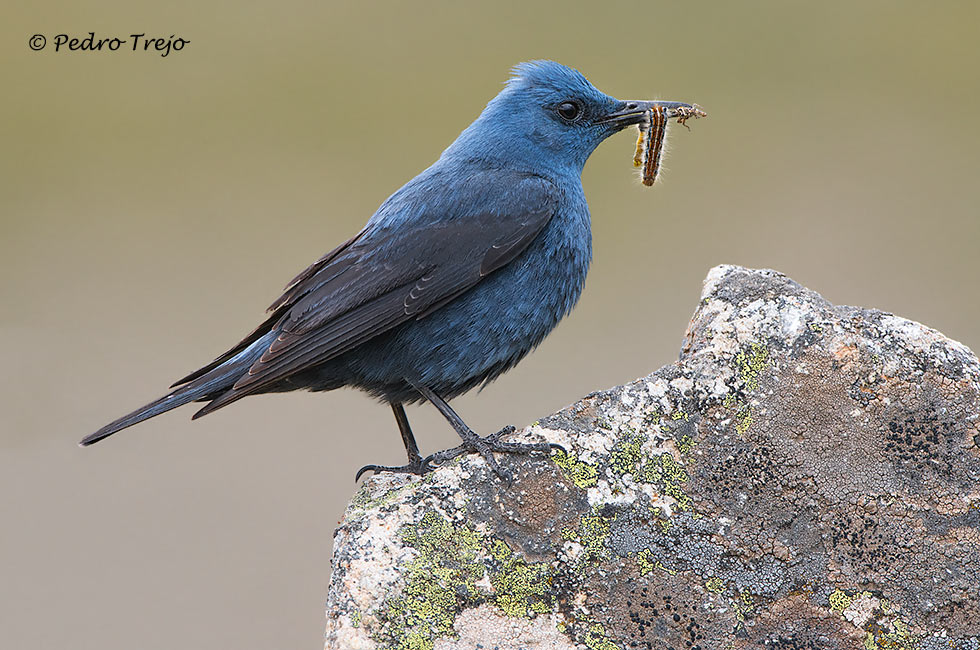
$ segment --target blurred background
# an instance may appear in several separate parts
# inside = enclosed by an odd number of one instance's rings
[[[613,137],[594,154],[583,175],[594,227],[594,264],[580,306],[532,356],[485,391],[456,400],[455,407],[480,432],[531,422],[595,390],[629,381],[674,360],[708,268],[721,263],[776,268],[835,302],[875,307],[926,323],[975,349],[980,347],[980,217],[980,56],[980,4],[895,2],[505,3],[201,3],[182,0],[150,6],[105,1],[8,3],[0,31],[0,332],[4,341],[0,393],[0,644],[7,648],[321,648],[332,532],[355,488],[354,471],[363,464],[404,462],[391,410],[353,391],[254,397],[192,424],[187,406],[84,451],[74,445],[84,434],[164,392],[170,382],[213,358],[251,330],[287,279],[357,230],[386,196],[433,161],[499,89],[513,63],[549,57],[581,69],[600,89],[619,97],[697,101],[710,113],[687,131],[674,126],[662,184],[644,189],[631,168],[635,130]],[[190,40],[181,52],[53,52],[55,34],[83,37],[91,30],[99,38],[144,33]],[[430,407],[408,410],[425,453],[455,444],[453,432]],[[27,44],[35,32],[48,36],[48,47],[36,53]]]

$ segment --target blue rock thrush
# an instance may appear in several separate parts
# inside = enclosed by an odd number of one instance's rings
[[[650,109],[660,105],[670,118],[692,107],[678,102],[620,101],[597,90],[581,73],[555,62],[537,61],[518,65],[504,88],[431,166],[389,197],[356,236],[334,249],[297,276],[272,305],[267,319],[227,353],[175,383],[171,393],[109,424],[80,441],[85,447],[122,429],[193,401],[209,402],[194,415],[195,419],[252,394],[298,390],[326,391],[353,385],[391,405],[408,455],[406,466],[367,465],[363,470],[424,473],[436,464],[469,451],[480,453],[498,475],[507,477],[492,452],[548,452],[548,445],[506,443],[501,439],[512,427],[482,438],[472,431],[445,401],[497,378],[531,351],[575,305],[583,288],[591,256],[590,216],[580,177],[587,158],[604,139],[630,125],[641,124]],[[463,445],[422,459],[402,405],[424,400],[431,402],[458,432]]]

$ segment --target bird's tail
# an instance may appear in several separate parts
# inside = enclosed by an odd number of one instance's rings
[[[121,430],[191,402],[215,397],[229,388],[239,379],[268,347],[268,340],[275,335],[271,331],[234,356],[200,376],[178,387],[166,395],[108,424],[79,442],[80,446],[88,446],[108,437]]]

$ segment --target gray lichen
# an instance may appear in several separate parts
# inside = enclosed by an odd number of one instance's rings
[[[567,450],[548,459],[500,457],[516,474],[513,487],[502,485],[475,454],[420,479],[380,475],[366,482],[337,532],[325,647],[418,650],[454,648],[769,648],[980,649],[980,364],[970,350],[917,323],[872,310],[837,307],[776,272],[721,267],[711,270],[678,361],[642,379],[588,397],[515,435],[522,439],[555,441]]]

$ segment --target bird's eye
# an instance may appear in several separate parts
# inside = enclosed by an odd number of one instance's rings
[[[558,105],[555,110],[561,118],[569,122],[574,121],[580,117],[582,112],[581,106],[577,102],[566,101]]]

